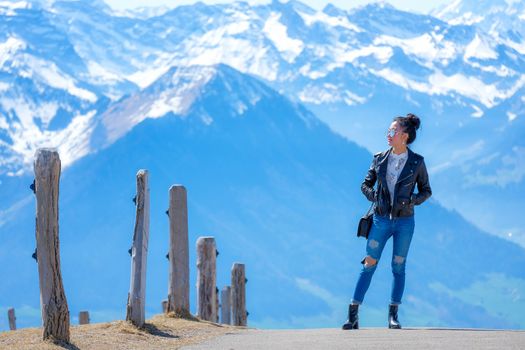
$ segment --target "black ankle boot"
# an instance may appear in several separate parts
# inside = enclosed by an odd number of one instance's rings
[[[359,329],[358,320],[358,311],[359,305],[357,304],[350,304],[349,307],[348,315],[348,319],[344,325],[343,323],[342,329],[345,330],[355,329]]]
[[[389,307],[389,328],[392,329],[400,329],[402,328],[401,325],[398,320],[398,305],[392,305],[392,303]]]

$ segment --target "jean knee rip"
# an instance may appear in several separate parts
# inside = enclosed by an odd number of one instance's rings
[[[401,256],[396,256],[398,255],[394,256],[393,262],[396,264],[403,264],[405,261],[405,257]]]
[[[394,256],[394,258],[392,261],[392,272],[396,274],[404,274],[405,272],[405,257],[399,256]]]
[[[366,272],[367,271],[374,269],[377,265],[379,260],[369,255],[366,255],[361,261],[362,266],[363,264],[363,268]],[[374,261],[373,262],[369,262],[367,265],[367,258],[369,258]]]
[[[374,249],[378,248],[379,244],[380,243],[376,240],[372,239],[370,240],[369,240],[368,244],[370,248]]]

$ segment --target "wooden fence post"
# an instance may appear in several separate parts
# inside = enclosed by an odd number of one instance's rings
[[[161,303],[162,311],[163,313],[167,313],[168,307],[168,300],[163,300]]]
[[[79,314],[79,324],[82,325],[89,324],[90,322],[89,312],[87,311],[80,311]]]
[[[245,271],[245,264],[235,263],[234,262],[231,273],[232,271],[231,289],[233,325],[238,326],[247,326],[246,301],[245,286],[246,282]]]
[[[181,185],[172,185],[169,191],[169,207],[168,211],[169,217],[170,238],[169,259],[170,263],[168,297],[168,306],[166,312],[174,312],[180,316],[186,316],[190,315],[189,308],[189,257],[188,234],[187,194],[185,187]]]
[[[229,286],[225,286],[221,292],[221,323],[223,324],[227,324],[227,325],[231,324],[231,289]]]
[[[60,266],[58,209],[59,189],[59,184],[61,169],[61,164],[58,152],[53,149],[39,149],[36,153],[34,165],[35,176],[36,212],[36,229],[37,253],[40,288],[40,296],[43,327],[43,340],[52,338],[69,343],[70,337],[70,320],[68,307],[63,285]]]
[[[128,296],[126,320],[131,322],[138,327],[143,327],[145,320],[145,300],[146,278],[147,255],[149,234],[150,211],[148,171],[143,169],[138,171],[136,176],[137,186],[136,209],[136,219],[135,223],[133,241],[131,263],[131,273],[130,290]]]
[[[198,304],[197,313],[198,317],[204,320],[215,322],[217,318],[216,313],[216,250],[215,239],[212,237],[200,237],[197,241],[197,288]]]
[[[10,330],[16,330],[16,321],[15,312],[14,308],[9,308],[8,311],[8,317]]]

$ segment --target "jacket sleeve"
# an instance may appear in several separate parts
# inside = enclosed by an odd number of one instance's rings
[[[376,157],[375,156],[365,178],[361,186],[361,190],[362,192],[369,201],[374,202],[375,202],[376,198],[376,191],[374,190],[374,186],[376,182],[377,178],[377,174],[375,170]]]
[[[429,179],[426,167],[424,160],[422,160],[419,169],[416,181],[417,181],[417,185],[418,193],[413,194],[411,202],[415,205],[420,205],[432,195],[432,191],[430,186]]]

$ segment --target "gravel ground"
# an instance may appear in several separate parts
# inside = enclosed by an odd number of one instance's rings
[[[41,340],[42,332],[41,328],[28,328],[15,331],[0,332],[0,349],[20,350],[32,349],[47,350],[70,349],[113,349],[117,350],[132,349],[177,349],[183,346],[202,342],[226,334],[233,334],[244,330],[238,327],[218,325],[210,322],[169,317],[158,315],[147,321],[145,329],[138,329],[127,322],[123,321],[76,326],[71,326],[71,344],[67,345],[55,344],[51,342],[45,342]]]

